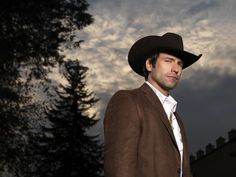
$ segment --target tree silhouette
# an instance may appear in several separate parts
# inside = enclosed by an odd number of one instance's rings
[[[48,1],[44,0],[40,1],[34,0],[25,0],[21,1],[11,0],[2,0],[0,8],[0,45],[2,50],[0,59],[2,64],[9,63],[12,61],[18,62],[31,60],[31,62],[41,63],[50,63],[50,59],[53,57],[59,59],[58,48],[62,42],[73,41],[75,36],[73,32],[84,27],[91,23],[93,19],[90,14],[86,13],[88,6],[87,2],[84,0],[52,0]]]
[[[84,0],[52,0],[48,1],[44,0],[39,1],[35,0],[24,0],[20,1],[12,0],[2,0],[0,7],[0,135],[0,173],[6,169],[17,176],[27,176],[22,172],[32,169],[30,155],[35,152],[29,152],[30,148],[28,148],[29,144],[33,138],[28,126],[32,117],[32,113],[36,111],[38,108],[29,103],[31,99],[26,96],[31,92],[29,82],[30,79],[45,79],[47,72],[47,67],[52,66],[58,63],[62,63],[64,57],[59,52],[64,48],[61,46],[73,47],[78,46],[72,44],[79,44],[80,40],[76,39],[75,32],[92,23],[93,19],[91,15],[87,13],[88,3]],[[20,77],[22,67],[30,72],[27,82],[21,82]]]
[[[96,114],[90,115],[89,110],[98,100],[93,94],[86,89],[85,79],[88,68],[81,65],[78,60],[70,60],[64,63],[64,75],[69,84],[65,86],[61,85],[57,91],[59,99],[57,100],[55,104],[50,107],[47,112],[47,117],[51,123],[51,126],[44,128],[44,133],[43,137],[40,141],[42,153],[45,157],[40,170],[42,176],[55,177],[98,177],[102,176],[102,146],[99,144],[96,136],[87,135],[87,130],[93,126],[98,121],[94,119]]]

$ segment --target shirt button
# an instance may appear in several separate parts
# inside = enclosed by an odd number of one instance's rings
[[[177,171],[178,174],[182,173],[181,172],[180,167]]]

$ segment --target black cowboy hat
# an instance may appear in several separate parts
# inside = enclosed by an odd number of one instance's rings
[[[129,64],[133,70],[137,73],[142,76],[144,76],[143,70],[143,66],[144,66],[146,60],[152,55],[157,52],[161,52],[169,54],[174,56],[182,60],[183,62],[183,69],[191,65],[199,59],[202,55],[202,54],[198,55],[198,56],[188,52],[184,50],[182,37],[177,34],[173,33],[167,33],[162,36],[157,36],[153,35],[144,37],[135,42],[131,48],[128,55],[128,60]]]

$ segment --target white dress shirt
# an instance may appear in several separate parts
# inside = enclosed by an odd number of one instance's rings
[[[157,96],[162,104],[165,111],[167,115],[167,116],[169,120],[171,116],[172,118],[172,128],[178,148],[178,149],[180,153],[181,164],[180,168],[181,170],[180,177],[182,177],[182,172],[183,154],[183,147],[182,138],[179,126],[175,116],[173,113],[176,111],[177,103],[174,99],[174,98],[170,96],[171,95],[166,96],[163,94],[158,90],[151,84],[147,81],[146,82],[154,92]],[[171,115],[172,113],[172,117]]]

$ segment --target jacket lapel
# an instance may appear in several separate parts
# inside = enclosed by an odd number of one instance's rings
[[[189,156],[188,154],[189,154],[188,150],[187,143],[186,135],[183,123],[180,118],[178,114],[176,112],[175,114],[176,118],[180,128],[182,139],[184,151],[182,152],[184,152],[183,157],[183,167],[187,164],[185,163],[189,161],[187,160]]]
[[[166,129],[168,132],[173,142],[177,149],[178,151],[178,148],[173,132],[170,124],[168,120],[168,118],[164,109],[158,97],[157,96],[149,86],[145,83],[139,88],[145,93],[145,94],[148,100],[152,103],[153,107],[153,109],[154,109],[161,114],[161,116],[160,118],[162,122],[166,128]]]

